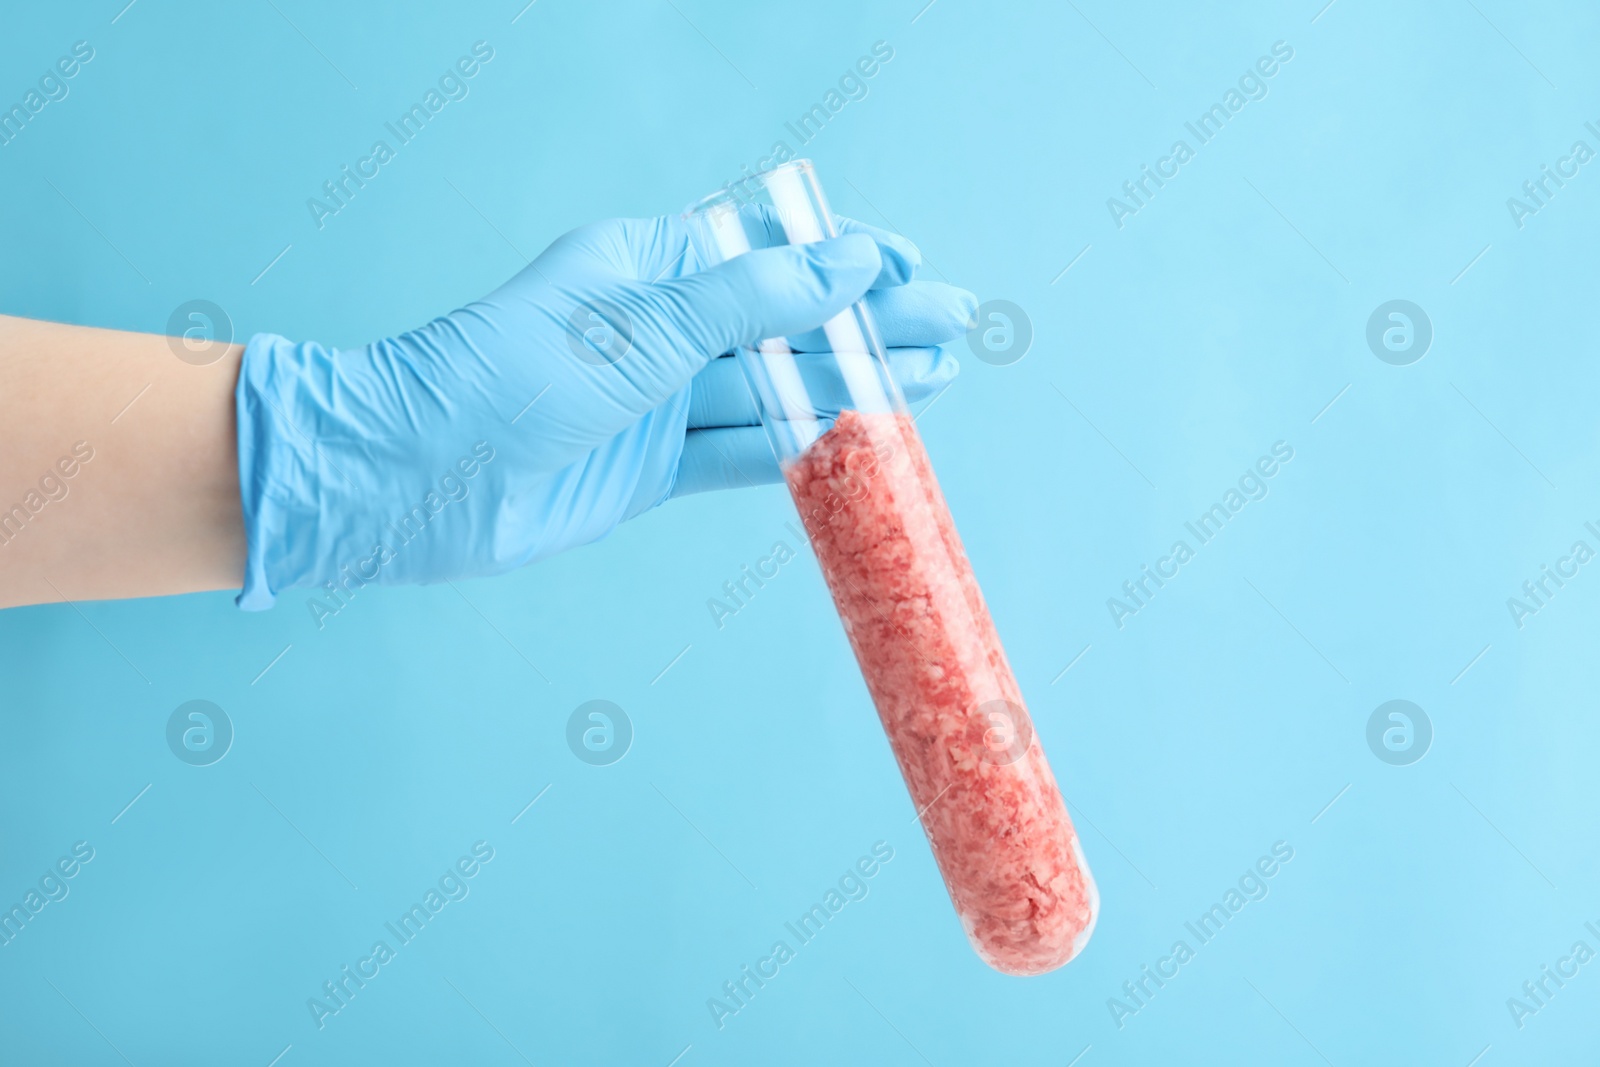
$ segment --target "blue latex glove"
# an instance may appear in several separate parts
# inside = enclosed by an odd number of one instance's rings
[[[602,537],[620,523],[669,499],[702,490],[777,481],[781,476],[735,360],[718,355],[767,337],[803,335],[867,293],[900,385],[911,401],[943,389],[958,367],[938,346],[963,334],[977,302],[971,293],[935,282],[912,282],[921,254],[899,236],[841,218],[841,237],[813,244],[756,251],[702,272],[681,219],[675,217],[595,223],[566,234],[496,292],[421,328],[348,351],[257,334],[246,347],[236,393],[241,490],[248,554],[240,607],[260,611],[288,588],[432,582],[499,573]]]

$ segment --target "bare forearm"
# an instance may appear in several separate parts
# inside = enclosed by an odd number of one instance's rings
[[[198,367],[177,358],[167,337],[0,317],[0,607],[37,603],[160,595],[239,587],[246,546],[239,501],[233,396],[242,346],[228,346],[214,363]]]

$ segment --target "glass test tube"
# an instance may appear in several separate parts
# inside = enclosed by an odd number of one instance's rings
[[[1063,801],[916,429],[887,365],[884,349],[867,306],[859,301],[823,325],[820,337],[767,339],[737,355],[960,920],[976,952],[988,965],[1013,976],[1045,973],[1069,961],[1087,943],[1098,912],[1098,894]],[[701,261],[708,267],[757,249],[819,241],[838,234],[811,162],[797,159],[743,183],[747,197],[721,191],[690,206],[684,214]]]

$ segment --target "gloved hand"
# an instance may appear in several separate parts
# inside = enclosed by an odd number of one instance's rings
[[[977,301],[970,293],[938,282],[912,282],[921,254],[901,237],[841,218],[841,237],[812,244],[756,251],[702,272],[682,221],[675,217],[598,222],[564,235],[498,291],[418,329],[356,349],[337,350],[267,334],[253,336],[244,353],[236,395],[241,493],[249,549],[240,607],[265,610],[285,588],[330,585],[350,593],[366,583],[422,583],[500,573],[592,540],[674,495],[781,480],[753,401],[734,360],[717,356],[763,338],[804,334],[866,294],[906,399],[928,397],[949,383],[958,367],[938,346],[964,333]]]

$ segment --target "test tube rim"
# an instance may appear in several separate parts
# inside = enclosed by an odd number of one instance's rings
[[[746,202],[731,191],[732,183],[692,202],[683,210],[681,217],[686,221],[696,215],[707,213],[726,203],[735,207],[741,206]],[[782,172],[794,171],[810,175],[814,182],[816,169],[811,158],[798,158],[760,172],[740,181],[754,181],[764,188],[768,181],[769,176]]]

